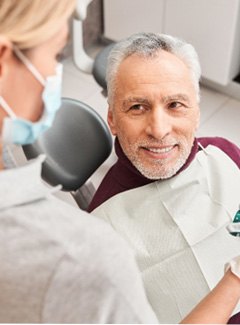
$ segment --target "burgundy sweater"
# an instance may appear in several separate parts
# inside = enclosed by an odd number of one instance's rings
[[[147,178],[140,174],[140,173],[132,164],[123,152],[120,146],[118,139],[116,137],[115,146],[115,150],[118,157],[117,161],[110,169],[104,178],[94,196],[89,206],[88,211],[90,212],[99,206],[104,202],[113,196],[119,193],[132,189],[143,186],[155,181]],[[218,137],[206,137],[204,138],[198,138],[194,140],[193,146],[190,154],[186,162],[183,166],[178,172],[179,173],[188,167],[198,152],[198,151],[202,149],[198,146],[198,142],[205,148],[209,145],[213,145],[217,147],[226,153],[237,165],[240,170],[240,149],[235,145],[229,141],[225,139]]]
[[[115,150],[118,157],[117,161],[110,169],[104,178],[95,194],[91,203],[88,209],[89,213],[99,206],[104,202],[113,196],[119,193],[142,186],[143,186],[155,181],[148,179],[142,175],[140,173],[132,164],[123,152],[120,146],[118,139],[116,137],[115,146]],[[240,149],[235,145],[229,141],[225,139],[218,137],[204,137],[200,138],[195,138],[192,149],[190,154],[186,162],[183,166],[178,172],[179,173],[188,167],[196,155],[199,150],[203,150],[198,146],[198,142],[205,148],[209,145],[213,145],[217,147],[223,151],[235,162],[240,170]],[[240,312],[230,318],[228,322],[230,324],[240,324]]]

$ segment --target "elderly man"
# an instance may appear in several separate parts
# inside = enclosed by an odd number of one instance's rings
[[[238,147],[223,138],[195,138],[195,133],[199,123],[199,82],[201,70],[196,52],[191,45],[170,36],[149,33],[135,35],[118,43],[110,54],[107,75],[109,102],[108,122],[112,132],[117,137],[115,145],[118,161],[109,171],[99,188],[89,208],[96,215],[108,221],[132,246],[141,272],[149,300],[161,323],[176,323],[187,314],[216,284],[222,276],[224,264],[240,253],[240,239],[230,235],[226,228],[233,220],[240,204],[240,151]]]

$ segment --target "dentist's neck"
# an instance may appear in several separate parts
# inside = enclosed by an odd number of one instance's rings
[[[0,138],[0,171],[4,169],[2,157],[2,142]],[[1,134],[0,136],[1,138]]]
[[[2,156],[2,150],[3,146],[1,136],[3,121],[5,113],[0,104],[0,170],[4,169],[3,161]]]

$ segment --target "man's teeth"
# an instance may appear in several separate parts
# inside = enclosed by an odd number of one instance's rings
[[[153,153],[157,153],[161,154],[162,153],[166,153],[172,150],[173,148],[173,146],[169,147],[163,148],[147,148],[147,150],[153,152]]]

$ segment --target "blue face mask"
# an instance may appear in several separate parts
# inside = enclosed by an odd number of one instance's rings
[[[61,95],[62,73],[62,64],[58,63],[56,70],[56,74],[52,76],[47,77],[45,80],[35,67],[32,64],[17,48],[14,48],[14,52],[18,57],[26,66],[32,73],[36,78],[44,87],[42,95],[43,102],[44,106],[43,113],[39,121],[33,122],[17,117],[13,111],[2,97],[0,95],[0,105],[7,113],[9,117],[4,118],[3,122],[2,133],[2,140],[4,144],[14,144],[23,145],[32,143],[39,137],[41,133],[48,129],[52,125],[56,112],[60,108],[61,104]]]

